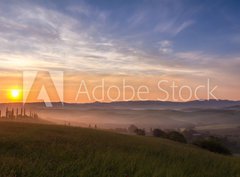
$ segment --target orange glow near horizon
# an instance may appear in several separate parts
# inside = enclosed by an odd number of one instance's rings
[[[177,77],[170,77],[164,76],[160,77],[154,76],[121,76],[117,75],[107,76],[97,75],[91,74],[77,73],[74,75],[69,75],[65,72],[64,81],[63,95],[64,95],[63,101],[73,103],[86,103],[98,101],[94,99],[93,95],[94,96],[99,99],[104,95],[104,98],[100,101],[105,102],[112,102],[107,98],[108,92],[108,88],[112,86],[118,86],[120,91],[119,97],[120,98],[114,101],[122,101],[124,95],[127,99],[132,98],[132,100],[138,100],[137,95],[137,89],[142,85],[146,85],[149,89],[149,94],[141,94],[141,97],[147,100],[153,100],[164,99],[166,98],[166,94],[158,88],[158,80],[164,80],[170,81],[161,85],[164,89],[169,92],[169,99],[164,101],[183,101],[178,97],[179,91],[179,86],[184,85],[184,84],[188,85],[192,88],[202,85],[206,84],[206,81],[198,82],[190,80],[181,80]],[[42,102],[41,97],[39,99],[39,95],[42,87],[45,88],[51,102],[60,102],[59,97],[53,84],[48,78],[47,75],[40,75],[34,82],[29,93],[24,89],[22,75],[19,71],[19,73],[15,75],[8,75],[0,76],[0,103],[17,102],[22,102],[24,94],[28,95],[27,96],[26,102]],[[218,85],[218,88],[215,93],[218,98],[219,99],[240,100],[237,88],[233,87],[229,88],[227,85],[217,82],[213,82],[212,85]],[[90,100],[87,95],[83,93],[78,95],[79,90],[84,91],[84,89],[79,89],[83,79],[86,83],[86,87],[89,92]],[[200,88],[197,96],[201,99],[206,99],[206,89]],[[109,93],[109,97],[115,98],[118,96],[114,87]],[[176,85],[178,85],[178,87],[173,94],[171,86],[171,81],[176,81]],[[187,89],[183,89],[182,94],[184,98],[188,98],[188,93]],[[123,79],[126,80],[126,86],[125,92],[123,95]],[[102,78],[106,81],[104,85],[104,90],[100,87],[102,83]],[[135,97],[131,97],[133,93],[130,87],[131,85],[135,90]],[[193,97],[189,97],[189,101],[196,99]],[[172,99],[173,95],[175,96],[176,100]],[[95,90],[93,89],[98,86],[100,86]],[[95,94],[92,94],[94,90],[95,92]]]

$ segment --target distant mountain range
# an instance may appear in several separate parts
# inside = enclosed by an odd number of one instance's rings
[[[208,109],[208,108],[212,109],[216,108],[217,109],[221,108],[228,109],[236,109],[240,110],[240,101],[222,100],[197,100],[185,102],[181,102],[161,101],[154,101],[150,100],[148,101],[123,101],[106,103],[106,102],[83,103],[66,103],[56,102],[52,103],[54,109],[55,108],[67,108],[65,109],[71,108],[78,109],[85,108],[100,109],[104,108],[104,109],[108,108],[121,109],[195,109],[193,108],[200,109]],[[42,102],[38,102],[36,103],[26,103],[25,106],[28,107],[45,107],[45,104]],[[0,105],[1,107],[9,105],[22,106],[22,104],[20,103],[1,103]]]

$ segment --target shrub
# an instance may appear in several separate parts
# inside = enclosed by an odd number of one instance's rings
[[[136,129],[135,132],[137,135],[145,136],[145,130],[143,129]]]
[[[204,149],[206,149],[212,152],[218,153],[226,155],[231,155],[231,153],[221,142],[216,139],[210,138],[212,139],[208,139],[198,140],[193,143],[193,144]]]
[[[130,125],[128,128],[128,132],[132,133],[136,133],[135,132],[138,128],[138,127],[134,125]]]
[[[171,140],[183,143],[187,143],[187,142],[184,136],[180,133],[176,131],[172,131],[167,134],[167,138]]]
[[[153,132],[153,136],[156,137],[166,138],[167,136],[167,134],[165,132],[160,129],[154,129]]]

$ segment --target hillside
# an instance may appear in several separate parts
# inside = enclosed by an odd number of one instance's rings
[[[75,177],[79,176],[86,177],[152,177],[150,176],[159,177],[215,177],[240,177],[240,158],[224,156],[208,152],[189,145],[185,145],[157,138],[124,135],[98,130],[50,125],[44,125],[17,123],[0,122],[0,177]]]

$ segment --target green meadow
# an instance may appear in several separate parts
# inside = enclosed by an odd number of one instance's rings
[[[240,177],[240,158],[212,153],[198,148],[191,145],[187,145],[159,138],[124,135],[106,131],[83,128],[70,127],[55,125],[42,125],[26,123],[0,122],[0,177]]]

